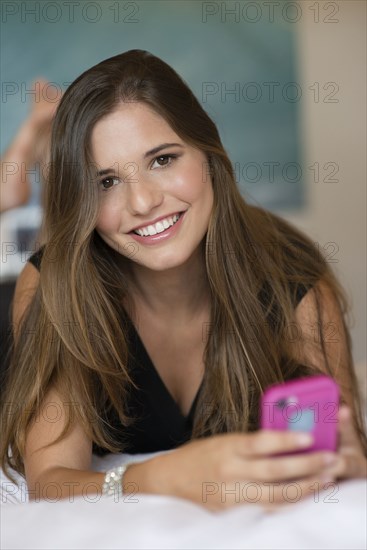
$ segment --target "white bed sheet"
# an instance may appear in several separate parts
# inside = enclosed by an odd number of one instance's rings
[[[268,513],[260,505],[244,503],[220,512],[211,512],[186,500],[171,497],[140,494],[134,495],[137,502],[100,498],[94,502],[79,497],[72,502],[64,499],[57,502],[28,502],[24,481],[19,490],[1,474],[1,549],[10,549],[176,549],[334,549],[367,549],[367,480],[344,481],[338,484],[337,491],[331,496],[331,489],[320,492],[318,503],[311,497]],[[127,460],[141,461],[162,453],[153,453],[142,455],[111,455],[93,458],[93,469],[99,472]]]

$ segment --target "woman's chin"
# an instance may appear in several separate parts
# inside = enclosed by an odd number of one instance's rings
[[[134,262],[147,269],[154,271],[165,271],[179,267],[185,264],[187,260],[186,256],[181,255],[183,254],[178,255],[176,250],[171,254],[154,254],[153,250],[149,258],[144,255],[137,255],[130,259]]]

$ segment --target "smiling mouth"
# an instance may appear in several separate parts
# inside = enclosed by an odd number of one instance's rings
[[[182,216],[183,212],[178,212],[178,213],[163,219],[156,223],[151,225],[137,229],[131,232],[134,233],[140,237],[151,237],[160,233],[162,233],[177,223],[181,216]]]

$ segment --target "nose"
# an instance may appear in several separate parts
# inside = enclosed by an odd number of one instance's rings
[[[135,178],[133,183],[128,183],[127,202],[127,208],[132,215],[145,215],[163,202],[163,194],[161,189],[157,186],[157,182],[155,182],[144,180],[140,176]]]

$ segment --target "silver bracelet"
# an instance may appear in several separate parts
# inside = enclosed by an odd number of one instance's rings
[[[122,479],[125,472],[128,467],[131,463],[128,463],[108,470],[105,474],[104,482],[102,486],[102,496],[117,496],[117,498],[121,497],[123,494]]]

